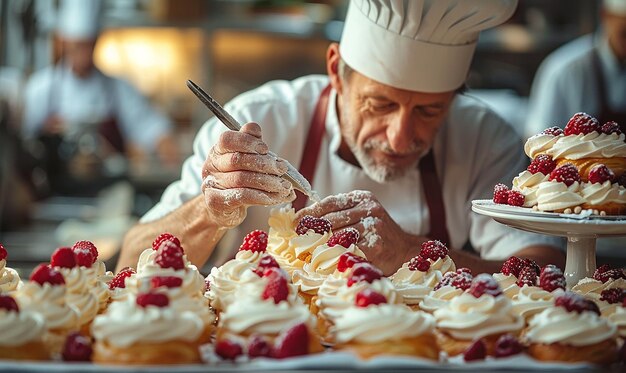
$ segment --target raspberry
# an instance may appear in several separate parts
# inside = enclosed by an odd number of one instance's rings
[[[310,229],[319,234],[323,234],[330,231],[332,227],[330,221],[324,218],[317,218],[313,216],[309,215],[305,215],[300,221],[296,229],[296,233],[299,235],[305,235]]]
[[[451,286],[455,287],[464,291],[468,289],[471,285],[473,277],[470,270],[467,268],[460,268],[453,272],[449,272],[445,273],[440,281],[434,288],[434,290],[437,290],[444,286]]]
[[[509,189],[506,185],[499,183],[494,186],[493,202],[499,204],[507,204],[508,197],[508,193]]]
[[[261,230],[254,230],[246,235],[241,246],[240,245],[239,251],[245,251],[245,250],[253,252],[265,252],[267,247],[268,241],[268,237],[267,233]]]
[[[87,249],[73,249],[75,262],[76,262],[76,265],[87,268],[91,268],[93,264],[95,261],[93,255],[91,251]]]
[[[541,271],[539,265],[533,260],[526,258],[524,260],[523,258],[523,263],[524,267],[532,267],[535,272],[539,276]]]
[[[544,154],[540,154],[534,158],[528,167],[527,170],[533,174],[540,173],[545,175],[549,175],[556,167],[556,163],[550,155]]]
[[[431,265],[429,260],[421,256],[421,254],[410,260],[408,266],[409,270],[414,271],[415,271],[427,272]]]
[[[169,305],[169,299],[166,294],[153,292],[149,292],[147,293],[142,293],[138,294],[136,300],[136,304],[144,308],[149,307],[147,306],[165,307]]]
[[[610,289],[602,290],[600,300],[605,301],[611,304],[622,303],[626,298],[626,289],[618,288],[612,288]]]
[[[566,163],[566,164],[553,170],[550,174],[549,180],[553,180],[558,182],[562,182],[569,186],[576,182],[580,182],[581,178],[577,168],[571,163]]]
[[[350,227],[338,232],[334,233],[329,239],[327,244],[329,247],[333,247],[339,245],[345,248],[349,247],[353,244],[357,244],[360,234],[356,229]]]
[[[609,280],[626,279],[626,276],[623,269],[611,269],[608,265],[604,265],[595,270],[593,278],[604,283],[608,282]]]
[[[523,287],[525,285],[532,286],[536,286],[538,278],[537,273],[536,273],[534,268],[530,267],[525,267],[521,270],[520,274],[516,283],[519,287]]]
[[[419,254],[421,257],[435,261],[440,258],[440,259],[444,259],[448,254],[448,248],[442,242],[435,240],[432,240],[421,243],[421,250]]]
[[[66,284],[62,274],[48,264],[42,263],[35,268],[31,274],[30,281],[34,281],[43,286],[44,283],[48,283],[52,285],[61,285]]]
[[[75,255],[74,251],[69,247],[59,247],[52,253],[51,258],[50,265],[54,267],[69,268],[73,268],[76,266]]]
[[[257,268],[253,269],[253,272],[257,274],[259,277],[263,277],[263,274],[267,269],[272,268],[280,268],[279,264],[278,264],[274,258],[274,257],[269,254],[264,254],[259,261]]]
[[[376,305],[388,302],[385,296],[368,288],[365,289],[356,294],[355,305],[358,307],[363,307],[361,308],[367,307],[371,305]]]
[[[90,361],[93,350],[92,349],[91,338],[84,336],[77,332],[73,332],[67,336],[62,353],[62,357],[64,361]]]
[[[216,343],[215,348],[215,353],[223,359],[228,360],[235,360],[238,356],[243,355],[243,350],[241,345],[236,342],[232,341],[225,339],[227,340],[221,340]]]
[[[506,260],[503,264],[501,268],[501,273],[505,275],[512,275],[518,277],[521,271],[525,266],[524,261],[518,257],[512,256]]]
[[[183,258],[183,250],[179,247],[169,241],[164,241],[157,251],[157,254],[155,258],[155,263],[162,268],[172,268],[175,270],[182,270],[185,266]]]
[[[19,312],[19,308],[17,303],[14,299],[14,298],[8,295],[1,295],[0,293],[0,309],[4,309],[8,311]]]
[[[543,130],[541,133],[542,134],[556,136],[564,135],[562,134],[564,133],[562,129],[556,126],[554,126]]]
[[[564,129],[564,133],[567,137],[569,135],[588,134],[595,131],[599,131],[600,125],[597,119],[583,112],[580,112],[575,114],[568,122]]]
[[[283,274],[277,274],[281,269],[270,268],[265,272],[263,277],[268,277],[268,282],[264,289],[262,295],[262,299],[266,300],[271,298],[275,302],[273,303],[277,304],[287,299],[289,294],[289,290],[287,280]]]
[[[614,172],[604,164],[596,164],[589,172],[588,179],[589,183],[604,183],[605,181],[609,181],[612,183],[615,178]]]
[[[129,267],[125,267],[117,273],[115,277],[108,283],[110,291],[116,288],[125,288],[125,279],[136,273],[136,272],[133,268]]]
[[[152,246],[153,250],[158,250],[161,245],[164,241],[169,241],[182,248],[181,245],[180,240],[175,236],[169,233],[162,233],[153,241]]]
[[[598,266],[594,272],[593,277],[593,278],[597,280],[598,280],[597,277],[598,276],[603,273],[608,271],[612,269],[611,268],[609,264],[604,264],[599,267]]]
[[[382,271],[369,263],[359,263],[354,265],[352,272],[350,276],[347,281],[348,288],[354,284],[363,281],[370,283],[383,277]]]
[[[572,292],[568,291],[563,294],[555,298],[555,306],[565,308],[569,312],[574,312],[581,313],[587,311],[594,312],[600,316],[600,312],[598,306],[592,301],[587,299],[580,295]]]
[[[481,360],[485,359],[487,352],[486,347],[482,339],[475,340],[464,352],[463,355],[465,361],[470,361]]]
[[[309,350],[309,332],[306,324],[301,323],[292,327],[280,335],[279,336],[276,341],[276,346],[272,353],[273,357],[280,359],[308,354]]]
[[[360,263],[369,263],[368,260],[355,254],[350,253],[346,252],[341,255],[338,260],[337,269],[340,272],[344,272],[348,269],[352,268],[355,264]]]
[[[151,278],[150,283],[152,289],[160,287],[174,288],[182,286],[183,280],[182,278],[174,276],[158,276]]]
[[[248,356],[252,358],[257,357],[270,357],[272,352],[272,346],[264,338],[259,335],[253,335],[248,345]]]
[[[77,251],[83,250],[87,250],[90,252],[92,259],[92,265],[96,261],[99,255],[98,251],[96,247],[92,242],[88,241],[78,241],[72,246],[72,250]],[[85,266],[88,267],[92,267],[90,266]]]
[[[551,292],[559,288],[565,290],[566,284],[565,278],[561,269],[553,265],[549,264],[544,267],[541,271],[539,282],[539,286],[546,291]]]
[[[8,258],[8,253],[7,251],[1,243],[0,244],[0,260],[6,260],[7,256]]]
[[[609,121],[602,125],[601,130],[602,133],[606,134],[610,134],[614,133],[618,135],[622,134],[622,132],[619,125],[614,121]]]
[[[518,354],[522,352],[523,347],[517,338],[510,334],[504,334],[497,339],[495,346],[495,357],[499,358],[506,357]]]
[[[524,205],[525,200],[525,196],[521,193],[518,191],[510,190],[508,194],[507,204],[513,206],[518,206],[520,207]]]
[[[207,276],[205,279],[205,292],[210,291],[211,289],[211,285],[209,277]]]
[[[495,297],[501,295],[502,292],[498,284],[492,276],[488,274],[484,273],[480,274],[473,279],[471,285],[467,291],[469,293],[475,297],[478,298],[485,294],[490,295]]]

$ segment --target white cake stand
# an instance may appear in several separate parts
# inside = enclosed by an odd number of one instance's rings
[[[556,236],[567,237],[567,252],[565,272],[566,281],[569,289],[584,277],[591,277],[596,268],[596,239],[600,237],[609,237],[626,236],[626,216],[596,216],[589,214],[564,214],[535,211],[525,208],[506,205],[496,204],[491,200],[474,200],[472,204],[472,210],[477,213],[491,217],[498,222],[515,228],[531,232]]]

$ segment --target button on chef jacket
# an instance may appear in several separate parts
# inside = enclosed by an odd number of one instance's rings
[[[460,96],[455,99],[446,122],[441,128],[434,145],[434,154],[442,185],[451,248],[461,248],[469,240],[484,259],[504,259],[522,248],[537,244],[562,245],[558,239],[515,230],[471,211],[471,200],[491,198],[494,185],[500,181],[510,185],[512,180],[525,165],[522,143],[510,126],[480,102],[470,97]],[[338,154],[341,137],[335,103],[336,93],[333,89],[330,97],[326,120],[326,133],[323,139],[312,186],[322,197],[357,190],[370,190],[387,210],[390,215],[406,232],[422,235],[429,233],[429,214],[418,170],[409,171],[403,178],[382,184],[372,181],[363,170],[343,160]],[[262,127],[263,139],[271,150],[298,167],[315,106],[322,90],[328,83],[328,77],[315,75],[300,78],[293,81],[274,81],[239,96],[226,105],[226,109],[241,123],[255,121]],[[166,189],[159,203],[142,218],[142,223],[159,219],[201,193],[201,170],[210,148],[226,128],[213,117],[206,122],[195,138],[193,155],[184,162],[180,180],[173,183]],[[249,208],[245,221],[230,232],[234,237],[227,249],[229,253],[219,260],[210,259],[216,265],[234,254],[246,234],[255,229],[268,229],[269,207],[255,206]]]

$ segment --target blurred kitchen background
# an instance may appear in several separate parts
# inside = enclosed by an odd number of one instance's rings
[[[24,119],[29,114],[24,100],[28,80],[38,70],[60,63],[62,50],[56,30],[59,0],[1,0],[0,5],[0,213],[0,241],[9,250],[9,263],[26,277],[35,264],[47,260],[54,249],[85,238],[92,241],[100,248],[101,258],[113,265],[125,231],[154,204],[166,186],[178,177],[182,161],[190,154],[193,135],[210,115],[184,85],[189,78],[207,89],[215,98],[224,103],[238,94],[273,79],[292,79],[302,75],[325,72],[325,51],[328,43],[339,40],[348,0],[204,0],[104,0],[101,15],[101,30],[93,53],[95,65],[105,74],[127,80],[172,124],[171,138],[175,154],[165,161],[151,152],[132,149],[105,162],[89,151],[97,151],[97,143],[85,132],[66,151],[68,157],[78,157],[74,178],[56,177],[44,144],[22,136]],[[468,82],[472,94],[480,96],[524,134],[527,100],[537,67],[549,53],[565,43],[597,29],[599,0],[521,0],[516,13],[508,23],[481,35]]]

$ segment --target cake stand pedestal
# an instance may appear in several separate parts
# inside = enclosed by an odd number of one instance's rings
[[[550,213],[530,210],[526,208],[496,204],[490,200],[474,200],[472,204],[472,210],[477,213],[491,217],[498,222],[520,230],[549,235],[567,237],[567,252],[565,274],[568,288],[572,287],[581,279],[585,277],[591,277],[596,268],[596,239],[602,237],[609,237],[626,236],[626,216],[597,216],[582,214],[568,214]]]

